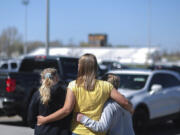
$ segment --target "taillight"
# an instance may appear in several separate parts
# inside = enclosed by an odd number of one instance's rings
[[[13,92],[15,90],[16,86],[16,80],[14,79],[8,78],[6,81],[6,91],[9,92]]]
[[[46,56],[35,56],[36,59],[46,59]]]

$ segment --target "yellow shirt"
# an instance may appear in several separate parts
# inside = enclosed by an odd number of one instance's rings
[[[99,119],[101,115],[104,104],[106,101],[110,96],[111,91],[113,88],[113,87],[109,82],[105,81],[97,80],[96,83],[94,90],[90,91],[86,90],[82,87],[77,87],[76,82],[77,81],[73,81],[69,83],[68,88],[72,90],[76,98],[76,101],[74,109],[72,124],[72,132],[81,135],[103,135],[106,133],[100,133],[94,132],[84,126],[76,121],[76,115],[74,115],[78,112],[80,112],[94,120],[99,120]]]

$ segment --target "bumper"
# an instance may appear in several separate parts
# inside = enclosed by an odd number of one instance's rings
[[[0,98],[0,109],[3,113],[5,115],[10,116],[18,114],[18,109],[19,111],[18,107],[19,109],[18,105],[14,99],[4,98]]]

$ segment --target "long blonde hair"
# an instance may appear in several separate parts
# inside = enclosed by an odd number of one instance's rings
[[[47,68],[45,69],[41,72],[41,74],[42,84],[40,88],[39,89],[40,94],[41,98],[42,105],[43,104],[48,105],[48,101],[50,100],[50,89],[52,85],[53,87],[54,81],[55,76],[57,76],[57,70],[53,68]]]
[[[80,57],[78,65],[78,76],[76,81],[77,85],[78,86],[82,86],[87,90],[93,90],[95,86],[96,82],[97,66],[98,68],[97,60],[95,56],[91,54],[84,54],[84,55]]]

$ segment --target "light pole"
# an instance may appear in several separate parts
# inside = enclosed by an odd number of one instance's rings
[[[147,28],[148,26],[147,31],[148,31],[147,34],[148,32],[147,37],[147,41],[148,39],[147,44],[148,50],[146,62],[148,62],[145,64],[149,64],[148,63],[150,57],[151,51],[151,24],[152,12],[151,14],[152,10],[152,1],[150,0],[148,0],[148,24]]]
[[[47,5],[46,10],[46,56],[50,55],[49,54],[49,0],[46,1],[46,7]]]
[[[27,18],[28,20],[28,12],[27,7],[29,3],[29,0],[22,0],[22,3],[25,7],[25,25],[24,29],[25,27],[24,41],[24,55],[28,54],[27,53],[27,24],[28,26],[27,22],[28,24]]]

